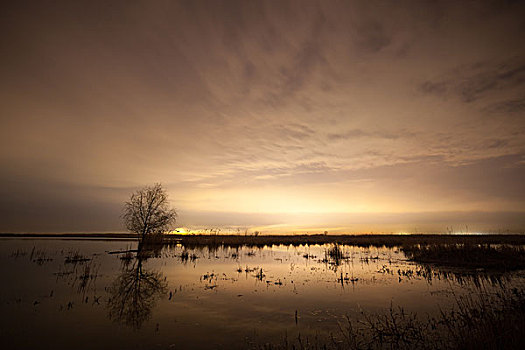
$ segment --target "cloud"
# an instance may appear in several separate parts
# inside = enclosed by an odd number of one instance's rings
[[[289,124],[281,125],[276,126],[277,132],[281,137],[285,139],[302,140],[309,138],[315,135],[315,130],[308,126],[303,124],[293,123]]]
[[[344,140],[360,138],[368,137],[369,138],[375,138],[391,140],[402,138],[414,137],[415,135],[413,133],[406,130],[402,130],[397,132],[391,131],[392,132],[376,131],[367,131],[360,129],[352,129],[342,133],[331,133],[326,136],[330,140]]]
[[[180,207],[188,210],[269,211],[406,210],[444,211],[451,206],[467,210],[523,208],[525,197],[516,179],[523,173],[521,155],[525,154],[523,110],[524,51],[520,34],[525,5],[517,3],[503,5],[459,3],[319,2],[290,1],[268,2],[138,2],[108,6],[90,2],[21,5],[10,3],[1,33],[6,54],[2,56],[0,163],[5,174],[4,198],[14,198],[20,193],[36,203],[49,203],[49,217],[60,218],[69,201],[79,217],[85,208],[107,201],[118,203],[131,189],[159,181],[167,185]],[[31,192],[6,184],[35,184]],[[64,189],[58,198],[42,188]],[[92,221],[95,228],[98,215],[108,218],[98,210]]]
[[[506,114],[510,114],[521,113],[525,111],[525,98],[516,98],[518,99],[513,99],[502,101],[497,102],[488,106],[483,109],[489,113]]]
[[[422,82],[419,86],[419,90],[425,94],[441,96],[452,96],[457,97],[463,102],[468,103],[476,101],[502,90],[508,90],[521,89],[525,83],[525,61],[521,60],[514,60],[501,63],[482,62],[456,68],[442,78]]]
[[[355,41],[357,48],[367,53],[374,53],[378,52],[389,45],[391,42],[391,37],[387,32],[382,24],[376,21],[367,21],[357,25],[357,33]]]

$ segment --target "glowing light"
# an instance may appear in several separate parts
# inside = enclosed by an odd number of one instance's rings
[[[176,228],[172,231],[168,233],[172,234],[177,234],[186,235],[190,234],[190,230],[184,227],[179,227],[181,228]]]

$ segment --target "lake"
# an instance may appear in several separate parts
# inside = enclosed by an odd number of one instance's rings
[[[433,316],[452,306],[459,295],[523,285],[524,277],[522,272],[499,274],[477,274],[451,273],[410,262],[399,248],[365,248],[353,246],[316,245],[306,246],[275,246],[260,248],[189,248],[174,244],[136,256],[137,243],[129,240],[115,240],[29,239],[0,239],[0,272],[4,278],[0,294],[2,348],[24,349],[35,348],[74,349],[115,348],[140,349],[229,349],[259,348],[265,344],[277,344],[301,337],[308,339],[333,335],[337,340],[348,318],[357,320],[365,314],[383,312],[391,307],[417,313],[417,317]]]

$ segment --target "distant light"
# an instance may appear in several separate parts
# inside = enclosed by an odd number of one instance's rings
[[[190,234],[190,232],[187,228],[181,227],[180,228],[176,228],[172,231],[168,232],[171,234]]]

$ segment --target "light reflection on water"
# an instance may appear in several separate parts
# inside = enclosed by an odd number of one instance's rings
[[[95,241],[7,239],[0,241],[0,270],[4,278],[1,291],[1,342],[15,348],[39,347],[43,344],[56,348],[239,348],[279,341],[285,334],[290,337],[336,331],[339,323],[347,316],[358,318],[361,312],[379,312],[395,304],[421,315],[432,314],[452,303],[455,294],[522,283],[524,279],[515,275],[467,275],[440,272],[408,261],[400,250],[395,248],[364,248],[348,246],[274,246],[270,248],[217,248],[187,249],[178,245],[138,254],[132,253],[108,254],[136,249],[136,244],[128,241]]]

